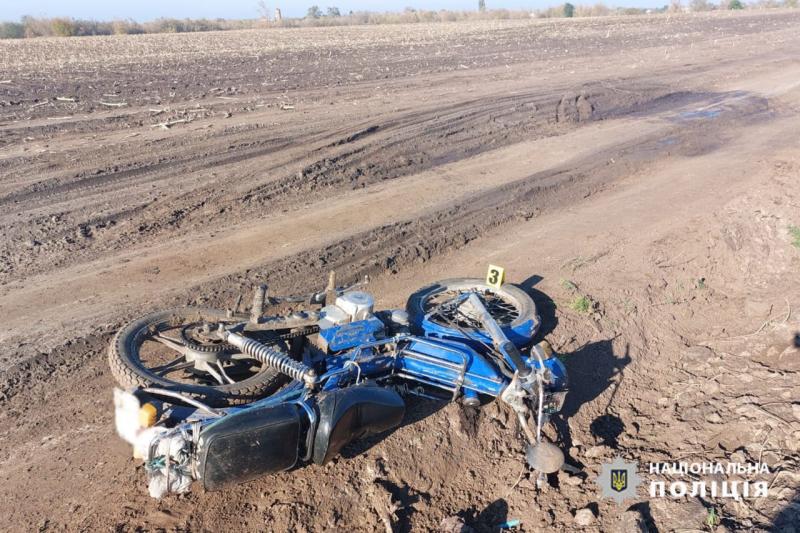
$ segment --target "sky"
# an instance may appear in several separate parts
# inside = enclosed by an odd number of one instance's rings
[[[256,18],[258,14],[258,0],[129,0],[0,0],[0,20],[16,20],[25,14],[40,17],[67,17],[100,20],[133,19],[141,22],[161,17],[188,18]],[[272,12],[276,6],[281,8],[283,15],[289,17],[303,16],[309,6],[316,4],[324,10],[330,6],[337,6],[343,14],[351,10],[388,11],[399,11],[407,7],[436,10],[441,9],[463,10],[476,9],[477,0],[391,0],[384,2],[369,2],[361,0],[316,0],[288,1],[264,0]],[[546,7],[562,3],[563,0],[485,0],[488,8],[530,9]],[[669,0],[605,0],[606,5],[621,6],[656,7],[666,4]],[[593,4],[595,0],[572,0],[576,4]]]

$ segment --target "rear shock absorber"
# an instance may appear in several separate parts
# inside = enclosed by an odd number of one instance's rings
[[[248,355],[261,362],[296,380],[304,382],[307,387],[312,387],[316,383],[317,375],[314,369],[309,367],[303,363],[296,361],[280,350],[264,344],[239,334],[231,332],[224,332],[224,340],[237,348],[244,354]]]

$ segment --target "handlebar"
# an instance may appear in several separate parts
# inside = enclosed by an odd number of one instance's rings
[[[497,322],[491,315],[475,292],[469,294],[467,300],[478,314],[478,317],[491,337],[495,348],[497,349],[511,361],[521,377],[527,377],[531,372],[530,366],[526,365],[516,345],[508,339]]]

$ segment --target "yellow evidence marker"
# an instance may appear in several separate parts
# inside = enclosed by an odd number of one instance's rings
[[[505,269],[502,267],[490,264],[487,271],[486,279],[486,283],[493,288],[500,289],[504,282],[505,276]]]

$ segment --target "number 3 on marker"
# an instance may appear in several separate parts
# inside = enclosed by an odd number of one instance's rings
[[[489,265],[486,278],[486,283],[490,286],[499,289],[504,282],[505,274],[504,268],[494,265]]]

